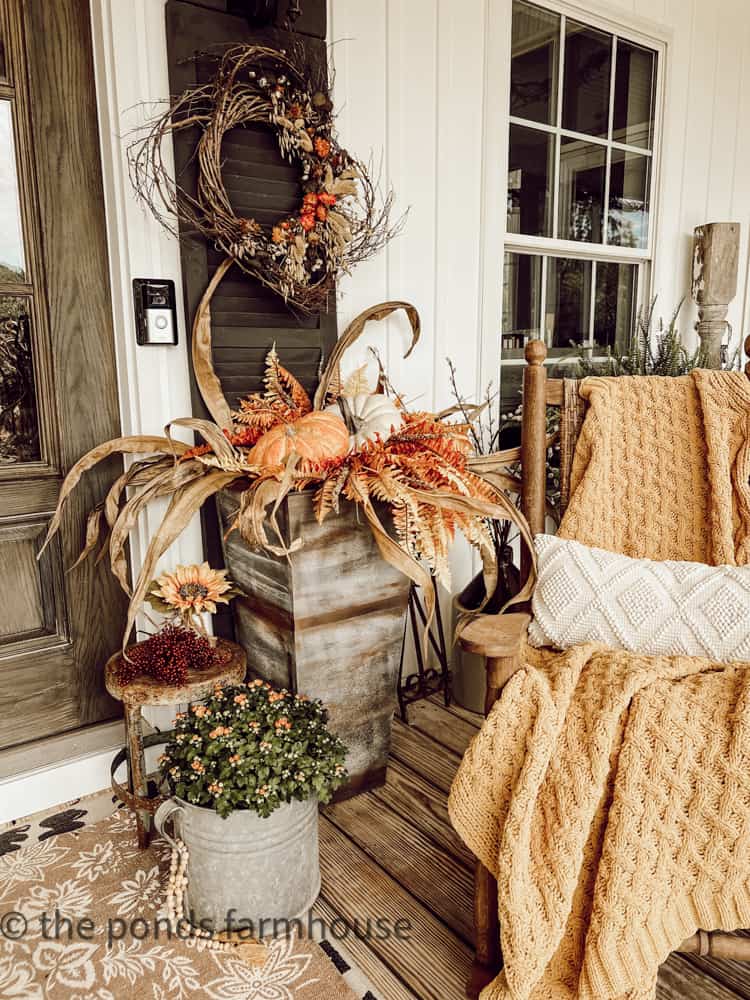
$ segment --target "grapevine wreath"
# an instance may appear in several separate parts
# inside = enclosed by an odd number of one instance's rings
[[[130,168],[134,187],[159,221],[176,236],[178,221],[207,239],[230,259],[305,314],[326,310],[338,276],[377,253],[400,226],[389,224],[392,191],[381,200],[366,167],[337,143],[331,102],[327,94],[325,66],[310,66],[303,44],[294,42],[287,51],[243,43],[229,48],[218,59],[218,69],[210,82],[185,92],[130,146]],[[222,142],[229,131],[255,123],[265,123],[275,131],[282,156],[299,166],[302,196],[298,209],[269,227],[235,213],[222,178]],[[199,174],[194,195],[182,188],[166,167],[162,152],[164,137],[189,129],[199,130],[194,157]]]

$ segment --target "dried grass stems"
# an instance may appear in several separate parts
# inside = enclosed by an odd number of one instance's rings
[[[272,351],[268,357],[264,394],[246,398],[239,412],[232,412],[220,392],[210,360],[210,340],[202,343],[200,321],[195,330],[194,355],[204,362],[195,368],[196,379],[215,422],[191,417],[172,420],[162,436],[133,435],[105,442],[81,457],[65,478],[44,546],[58,531],[66,502],[87,471],[114,453],[139,456],[112,486],[102,503],[89,513],[82,559],[98,550],[100,559],[108,556],[111,569],[130,598],[123,647],[127,641],[154,578],[158,562],[200,508],[218,492],[230,487],[239,494],[239,512],[230,530],[236,530],[249,545],[286,559],[302,545],[302,538],[285,539],[276,516],[289,492],[311,488],[313,508],[319,521],[338,512],[341,501],[354,502],[371,528],[381,556],[423,589],[429,624],[435,604],[431,573],[448,582],[448,549],[456,529],[481,553],[487,595],[495,592],[498,571],[496,550],[488,526],[497,520],[515,523],[534,563],[533,542],[526,522],[504,491],[514,480],[498,468],[509,460],[508,452],[475,457],[465,424],[443,420],[444,414],[402,411],[402,420],[384,436],[376,432],[357,447],[345,440],[345,449],[320,450],[303,463],[301,452],[294,450],[267,463],[255,450],[266,432],[325,415],[326,408],[348,391],[360,392],[359,378],[341,383],[340,360],[371,321],[383,321],[400,309],[406,313],[411,327],[410,355],[420,336],[420,321],[416,309],[409,302],[391,301],[371,306],[352,321],[335,346],[313,400]],[[127,541],[142,513],[157,498],[168,498],[168,505],[150,540],[132,588],[125,554]],[[198,432],[204,443],[192,448],[172,437],[175,426]],[[388,505],[393,518],[394,534],[380,521],[379,504]],[[514,601],[526,601],[533,585],[533,573]]]
[[[324,66],[310,66],[301,43],[293,43],[288,51],[257,45],[238,45],[227,49],[219,59],[213,79],[177,97],[163,114],[149,123],[128,149],[130,177],[135,191],[157,220],[173,235],[187,231],[201,236],[303,314],[319,313],[329,308],[337,277],[376,254],[399,230],[404,221],[390,222],[394,194],[390,188],[382,196],[368,166],[337,144],[333,111],[327,92]],[[229,131],[259,123],[275,130],[283,158],[299,166],[303,198],[297,210],[269,227],[235,212],[223,178],[223,142]],[[198,135],[191,162],[197,165],[197,186],[189,191],[165,164],[164,141],[167,136],[193,132]]]

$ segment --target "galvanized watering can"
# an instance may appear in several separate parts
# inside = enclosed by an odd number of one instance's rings
[[[320,891],[318,828],[318,804],[315,798],[283,804],[266,819],[249,810],[237,810],[224,819],[213,810],[192,805],[174,796],[162,804],[155,814],[155,827],[173,847],[175,843],[164,827],[171,818],[175,835],[184,842],[189,851],[186,914],[193,923],[216,931],[251,926],[254,938],[284,933],[284,922],[299,921],[305,924],[310,910]]]

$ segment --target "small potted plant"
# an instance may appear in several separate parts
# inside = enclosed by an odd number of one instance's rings
[[[318,842],[318,804],[328,802],[334,792],[346,779],[346,746],[327,730],[327,712],[321,703],[256,680],[247,685],[215,689],[212,698],[175,717],[175,729],[159,763],[172,795],[156,812],[156,827],[177,848],[175,841],[164,830],[171,817],[180,851],[188,853],[186,905],[192,923],[215,931],[248,924],[258,937],[277,920],[304,920],[320,889]],[[182,900],[171,897],[170,916],[179,918]]]

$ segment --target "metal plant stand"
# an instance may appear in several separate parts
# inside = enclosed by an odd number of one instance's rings
[[[425,661],[421,634],[427,622],[427,615],[417,586],[412,584],[410,589],[407,614],[404,625],[404,633],[400,659],[398,695],[400,714],[403,721],[408,721],[408,705],[442,691],[445,707],[451,704],[451,692],[452,676],[448,660],[448,655],[437,585],[433,576],[432,583],[435,596],[435,616],[428,632],[429,643],[438,661],[437,668],[429,667]],[[417,672],[403,678],[407,633],[410,625],[411,627],[417,661]]]

